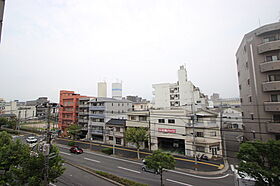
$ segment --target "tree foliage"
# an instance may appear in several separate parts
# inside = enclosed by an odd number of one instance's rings
[[[22,143],[18,140],[14,142],[10,135],[5,132],[0,132],[0,168],[1,172],[0,177],[0,185],[42,185],[44,176],[44,158],[45,158],[41,152],[38,153],[38,156],[32,156],[31,151],[28,145]],[[49,181],[54,182],[56,178],[63,174],[64,170],[62,166],[63,161],[62,160],[58,153],[59,153],[58,148],[52,145],[51,152],[53,155],[49,162],[49,178],[48,176]]]
[[[166,169],[173,169],[175,168],[175,164],[176,162],[174,158],[171,154],[162,152],[158,150],[156,151],[154,151],[152,155],[145,158],[145,162],[147,167],[150,169],[156,170],[159,172],[161,181],[161,185],[163,185],[163,180],[162,178],[163,174],[163,170]]]
[[[256,179],[259,185],[266,185],[267,182],[270,185],[280,185],[280,141],[270,140],[267,142],[256,141],[252,142],[246,142],[241,144],[239,153],[237,157],[240,161],[238,170],[241,177],[243,177],[246,175],[244,173]]]
[[[136,145],[137,151],[137,155],[138,159],[140,159],[140,155],[139,150],[140,147],[143,142],[147,141],[148,137],[148,134],[146,129],[144,128],[128,128],[126,132],[125,133],[125,138],[127,142],[130,142]]]
[[[17,121],[14,119],[9,119],[2,117],[0,117],[0,129],[2,126],[6,126],[10,128],[15,129],[16,127]]]
[[[82,127],[78,125],[74,124],[73,124],[69,126],[67,130],[68,130],[68,133],[72,136],[73,140],[75,140],[78,134],[79,135],[81,132]]]

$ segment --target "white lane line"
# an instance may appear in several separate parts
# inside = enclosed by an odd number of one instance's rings
[[[214,180],[215,179],[221,179],[226,177],[230,175],[229,174],[223,175],[225,176],[215,177],[207,177],[195,175],[186,173],[173,170],[168,170],[166,171],[171,172],[184,175],[188,176],[193,177],[204,179]],[[135,164],[140,165],[144,165],[141,163],[135,162],[127,160],[114,157],[109,156],[96,153],[85,151],[83,152],[86,153],[91,154],[103,157],[117,160],[121,161]],[[65,146],[56,145],[59,146],[60,148],[69,149],[65,147],[63,147]]]
[[[177,181],[169,179],[165,179],[168,181],[178,184],[188,186],[192,186],[194,185],[184,183],[182,182]]]
[[[208,177],[195,175],[182,172],[180,172],[173,170],[168,170],[166,171],[171,172],[184,175],[198,178],[205,179],[213,180],[217,179],[221,179],[226,177],[230,175],[229,174],[223,175],[224,176],[214,177]]]
[[[71,156],[71,154],[70,153],[60,152],[60,153]]]
[[[100,163],[100,161],[88,158],[83,158],[86,160],[92,161],[98,163]]]
[[[235,172],[235,170],[234,165],[231,164],[230,166],[232,171]]]
[[[121,169],[133,172],[137,173],[141,174],[139,173],[141,172],[130,169],[118,166],[119,169]]]
[[[52,186],[56,186],[56,185],[52,183],[48,183]]]

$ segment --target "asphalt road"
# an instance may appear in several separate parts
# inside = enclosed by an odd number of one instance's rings
[[[101,186],[99,185],[106,186],[114,186],[114,184],[103,179],[95,176],[79,169],[67,164],[64,165],[66,169],[63,175],[59,177],[56,183],[49,184],[52,186]]]
[[[160,176],[152,173],[141,171],[142,164],[138,162],[132,161],[126,159],[122,159],[115,157],[97,153],[95,152],[86,151],[82,154],[75,154],[69,153],[69,147],[60,147],[62,157],[67,161],[71,162],[75,164],[90,168],[96,170],[100,170],[106,172],[125,178],[138,182],[143,183],[154,186],[160,185]],[[200,186],[208,185],[206,186],[218,186],[225,185],[229,186],[233,185],[233,178],[231,174],[227,174],[223,175],[210,177],[204,176],[194,175],[187,173],[174,170],[169,171],[164,173],[164,181],[165,185],[171,186],[175,185]],[[76,184],[79,184],[78,179]]]

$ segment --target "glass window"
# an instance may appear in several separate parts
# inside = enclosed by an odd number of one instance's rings
[[[121,145],[121,143],[122,139],[120,138],[116,138],[116,144]]]
[[[280,94],[272,94],[271,97],[271,102],[280,102]]]
[[[158,119],[158,123],[165,123],[165,119]]]
[[[196,137],[204,137],[204,133],[202,132],[196,132]]]
[[[168,119],[168,123],[173,123],[174,124],[175,123],[175,119]]]
[[[275,75],[269,75],[268,77],[270,82],[271,81],[280,81],[280,74],[273,74]]]
[[[276,114],[274,115],[273,116],[273,122],[280,123],[280,114]]]
[[[109,140],[112,141],[113,141],[113,136],[109,136]]]
[[[120,127],[116,127],[116,132],[120,132]]]

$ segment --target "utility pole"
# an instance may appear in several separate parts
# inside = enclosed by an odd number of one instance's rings
[[[195,171],[197,171],[197,161],[196,150],[195,135],[195,125],[194,127],[195,121],[195,117],[194,108],[193,108],[194,106],[192,102],[191,106],[192,110],[192,117],[191,115],[192,122],[193,136],[193,149],[195,161]]]
[[[148,109],[148,120],[149,124],[148,122],[149,132],[149,149],[151,152],[151,128],[150,115],[150,109]]]
[[[113,130],[113,155],[115,155],[115,140],[116,142],[115,137],[115,131],[114,133],[115,128],[113,126],[112,132]]]
[[[222,101],[220,104],[220,132],[221,138],[222,152],[225,160],[226,159],[227,159],[226,151],[226,147],[223,131],[223,116]]]

